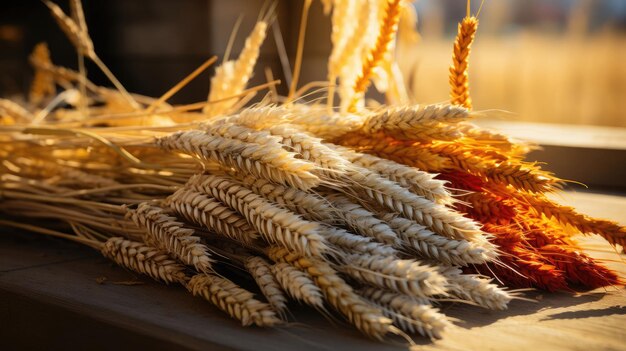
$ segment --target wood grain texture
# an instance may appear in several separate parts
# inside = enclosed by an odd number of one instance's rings
[[[50,349],[66,348],[73,333],[89,334],[98,350],[119,349],[118,339],[126,340],[124,345],[161,345],[157,349],[219,350],[224,349],[249,350],[325,350],[348,349],[371,350],[402,350],[407,348],[398,345],[399,340],[383,344],[366,339],[348,326],[333,326],[313,310],[293,304],[289,305],[300,324],[277,329],[244,328],[202,300],[194,298],[182,288],[164,286],[136,276],[110,263],[93,250],[70,243],[0,228],[0,325],[11,325],[11,328],[0,328],[0,349],[32,349],[36,338],[23,337],[46,325],[34,322],[46,316],[50,321],[58,314],[53,330],[57,330],[65,336],[45,340]],[[626,350],[626,291],[621,287],[579,295],[529,292],[523,296],[537,301],[513,301],[508,311],[488,311],[469,306],[447,304],[442,307],[445,313],[460,320],[457,326],[446,332],[443,339],[434,343],[418,338],[417,350]],[[583,193],[565,195],[565,201],[590,214],[606,217],[626,223],[626,197]],[[616,261],[621,258],[597,237],[582,238],[592,256],[607,259],[607,264],[626,275],[626,264]],[[144,284],[129,286],[112,283],[138,280]],[[24,313],[12,306],[31,306]],[[101,277],[108,278],[103,285],[96,281]]]

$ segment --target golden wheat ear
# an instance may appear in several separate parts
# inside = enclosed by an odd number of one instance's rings
[[[452,104],[462,106],[468,109],[472,109],[472,102],[469,91],[469,76],[468,72],[469,66],[469,57],[471,50],[471,46],[475,38],[479,22],[476,16],[470,15],[470,3],[468,0],[467,15],[458,25],[458,32],[454,43],[452,59],[452,64],[449,70],[450,71],[449,80],[451,91],[450,95]]]

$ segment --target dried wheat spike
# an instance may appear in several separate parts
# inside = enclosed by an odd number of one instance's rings
[[[252,276],[259,287],[259,288],[269,303],[277,312],[284,313],[287,308],[286,304],[287,300],[279,284],[271,270],[271,265],[264,259],[260,257],[252,256],[245,260],[244,265],[246,269]]]
[[[426,297],[438,294],[445,294],[446,279],[442,275],[438,273],[436,268],[425,265],[417,261],[384,256],[373,256],[361,254],[353,254],[343,256],[345,263],[340,266],[340,270],[360,281],[368,283],[378,287],[414,296]]]
[[[338,138],[345,134],[359,130],[363,122],[363,118],[360,114],[340,113],[329,113],[326,108],[316,108],[308,105],[300,104],[294,104],[292,108],[293,115],[290,119],[290,123],[296,126],[303,131],[322,139],[326,140]]]
[[[349,179],[360,187],[359,194],[394,212],[399,213],[406,218],[414,220],[430,228],[436,232],[449,238],[471,240],[483,234],[477,223],[446,207],[409,192],[404,188],[396,183],[384,178],[365,168],[359,168],[358,171],[348,173]]]
[[[185,284],[187,278],[184,272],[186,267],[179,264],[169,256],[167,252],[162,251],[156,248],[148,246],[143,243],[126,240],[121,237],[112,237],[107,240],[101,249],[101,253],[106,257],[114,261],[119,265],[136,272],[147,275],[156,280],[162,281],[166,283],[178,283]]]
[[[314,163],[320,167],[318,171],[329,178],[334,179],[337,177],[337,173],[342,173],[351,167],[349,162],[342,157],[338,153],[322,143],[320,139],[299,131],[292,127],[284,125],[279,125],[269,128],[271,134],[282,138],[281,142],[288,151],[292,151],[296,153],[303,159]]]
[[[389,53],[389,49],[395,37],[400,16],[403,0],[386,0],[386,4],[385,13],[380,25],[380,30],[375,45],[368,54],[363,63],[361,71],[354,84],[354,97],[348,109],[351,112],[355,112],[357,104],[368,87],[373,73],[374,69],[380,65]]]
[[[191,178],[188,183],[189,187],[198,191],[209,194],[242,214],[255,229],[259,231],[265,240],[270,243],[275,243],[307,256],[321,256],[328,248],[326,241],[319,233],[319,223],[308,221],[289,211],[281,208],[249,190],[236,182],[225,177],[206,175],[199,175]]]
[[[344,281],[330,265],[323,261],[314,258],[306,257],[291,253],[283,248],[272,247],[268,251],[268,256],[275,262],[279,263],[281,262],[288,263],[306,272],[312,276],[315,283],[321,290],[328,303],[341,313],[358,329],[366,335],[381,340],[390,330],[391,324],[391,320],[383,316],[382,311],[368,303],[354,292],[351,286]]]
[[[44,2],[51,12],[54,18],[59,26],[77,50],[77,51],[83,55],[91,58],[95,57],[94,46],[86,31],[84,31],[69,17],[64,13],[60,7],[50,1],[44,0]]]
[[[341,153],[346,158],[357,165],[371,170],[377,172],[404,187],[408,189],[415,194],[444,205],[451,205],[454,201],[450,193],[445,186],[446,182],[435,178],[436,174],[421,171],[413,167],[406,166],[390,160],[371,155],[349,151]]]
[[[128,215],[137,226],[145,230],[144,241],[148,244],[155,246],[166,251],[185,264],[195,267],[199,272],[208,272],[212,270],[211,263],[214,262],[209,256],[208,249],[204,244],[200,243],[200,238],[194,235],[194,229],[185,228],[181,222],[176,221],[176,218],[170,216],[161,208],[144,203],[141,203],[136,210],[128,210]]]
[[[28,110],[16,103],[10,100],[0,98],[0,116],[6,115],[12,118],[12,119],[24,122],[28,122],[32,120],[33,116]]]
[[[395,325],[407,332],[415,334],[417,333],[432,338],[442,339],[442,332],[452,324],[445,315],[439,312],[436,308],[432,307],[428,299],[415,297],[382,290],[375,288],[366,288],[358,292],[362,295],[383,308],[384,313],[393,320]]]
[[[229,122],[230,118],[225,118],[209,124],[204,127],[205,132],[210,135],[217,135],[225,138],[241,140],[242,142],[255,143],[261,145],[272,145],[282,147],[281,142],[283,138],[271,135],[270,131],[262,130],[259,131],[246,126],[241,125],[237,123]],[[236,121],[237,117],[232,118]]]
[[[182,188],[166,199],[166,203],[179,215],[183,217],[190,222],[204,227],[212,231],[230,238],[247,246],[252,245],[254,241],[258,239],[259,233],[250,226],[245,218],[222,203],[214,198],[193,190]]]
[[[308,273],[293,266],[288,263],[278,263],[271,266],[271,271],[274,276],[282,288],[293,298],[317,309],[322,309],[324,303],[321,290],[314,282],[312,276]]]
[[[293,212],[301,215],[305,218],[312,221],[331,222],[336,220],[336,216],[330,203],[325,199],[319,195],[313,194],[294,188],[272,183],[264,179],[255,178],[254,176],[246,175],[248,176],[238,177],[242,182],[246,186],[258,195],[262,196],[271,201]]]
[[[398,235],[401,239],[404,248],[414,252],[425,258],[429,258],[444,263],[452,265],[466,266],[472,264],[480,264],[492,261],[497,257],[496,247],[483,237],[476,241],[458,240],[450,239],[437,234],[423,226],[412,221],[395,215],[387,213],[381,216]]]
[[[400,240],[396,234],[386,223],[375,217],[373,213],[369,211],[362,206],[353,202],[345,196],[338,194],[333,194],[325,197],[333,204],[337,211],[337,215],[346,225],[357,233],[367,237],[371,237],[381,243],[396,246],[400,246]]]
[[[279,184],[289,185],[302,190],[307,190],[320,184],[320,179],[312,173],[316,168],[314,164],[296,159],[294,154],[274,145],[261,145],[254,143],[249,143],[214,135],[208,135],[201,131],[194,130],[175,133],[165,137],[157,139],[157,144],[165,150],[173,150],[186,153],[202,159],[217,162],[227,167],[231,167],[238,171],[251,174]]]
[[[479,127],[471,123],[458,123],[457,128],[464,134],[465,138],[469,138],[479,143],[494,147],[503,152],[514,157],[523,157],[529,152],[534,149],[533,145],[528,143],[513,139],[504,134]]]
[[[282,323],[271,306],[255,299],[252,293],[238,286],[230,280],[215,275],[199,274],[192,277],[190,281],[186,284],[187,289],[195,296],[200,296],[231,316],[231,317],[240,321],[243,326],[255,325],[261,327],[270,327],[278,325]]]
[[[32,104],[37,105],[42,102],[45,98],[56,94],[56,88],[53,76],[48,71],[40,69],[35,66],[35,72],[29,93],[29,100]],[[29,59],[32,63],[38,61],[51,65],[50,54],[47,44],[43,42],[36,45]]]
[[[354,23],[349,19],[355,9],[355,0],[346,0],[344,1],[335,1],[333,5],[331,20],[331,37],[332,49],[328,61],[328,74],[330,84],[334,84],[334,78],[338,76],[339,70],[341,63],[339,60],[346,47],[350,42],[350,34],[355,32]]]
[[[238,95],[244,90],[248,82],[251,77],[259,55],[261,46],[265,40],[268,23],[264,21],[258,21],[246,41],[237,61],[228,61],[218,68],[215,75],[211,80],[211,89],[208,97],[208,101],[215,101]],[[214,116],[226,112],[237,103],[237,98],[215,103],[207,104],[203,111],[207,114]]]
[[[472,43],[474,39],[478,26],[478,21],[476,17],[470,16],[466,16],[458,26],[458,33],[454,43],[453,58],[453,62],[449,69],[449,81],[451,89],[451,103],[455,105],[459,105],[468,109],[472,109],[472,101],[469,92],[469,78],[468,74],[469,58]]]
[[[576,212],[574,208],[560,205],[548,199],[544,196],[524,196],[524,198],[530,205],[532,210],[537,213],[542,214],[549,218],[552,218],[564,225],[569,225],[575,228],[585,234],[596,234],[600,235],[604,238],[612,245],[618,244],[626,248],[626,227],[619,226],[616,222],[600,219],[596,219],[580,213]]]
[[[397,139],[406,140],[431,140],[437,138],[429,137],[440,133],[442,126],[451,125],[455,128],[454,124],[475,116],[463,107],[448,105],[415,105],[417,106],[402,107],[387,109],[379,113],[374,114],[367,118],[363,125],[362,130],[368,134],[372,134],[382,132]],[[456,138],[462,136],[461,131],[456,134],[449,132],[447,133]]]
[[[439,270],[448,281],[448,294],[455,296],[459,298],[474,302],[480,306],[488,309],[497,310],[502,310],[507,309],[508,302],[513,298],[510,294],[496,285],[491,283],[492,279],[484,279],[477,275],[462,274],[462,271],[456,267],[440,267]]]
[[[354,234],[340,228],[335,227],[328,225],[324,225],[321,233],[328,242],[344,251],[355,253],[363,253],[371,255],[390,256],[397,256],[398,252],[394,247],[373,240],[373,238]]]

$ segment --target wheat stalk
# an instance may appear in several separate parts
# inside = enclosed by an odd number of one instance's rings
[[[254,143],[248,143],[215,135],[209,135],[201,131],[195,131],[178,132],[162,138],[157,139],[157,144],[165,150],[173,150],[187,153],[205,160],[217,162],[227,167],[231,167],[241,172],[248,173],[281,184],[289,185],[300,189],[306,190],[319,185],[319,178],[311,172],[316,168],[311,163],[295,159],[293,154],[272,145],[262,145]]]
[[[256,256],[251,256],[245,260],[244,265],[246,269],[252,276],[259,287],[259,288],[269,303],[277,312],[284,313],[287,308],[286,304],[287,300],[279,284],[271,270],[272,266],[263,258]]]
[[[399,326],[403,330],[407,332],[416,333],[433,338],[442,339],[442,332],[451,325],[446,316],[431,306],[429,300],[422,298],[417,298],[410,296],[382,290],[374,288],[365,288],[358,293],[369,299],[383,308],[383,312],[389,317],[393,319],[395,325]]]
[[[199,274],[192,277],[186,285],[187,289],[195,296],[200,296],[231,316],[241,322],[242,326],[246,326],[255,325],[261,327],[270,327],[282,324],[282,322],[276,315],[275,311],[267,304],[254,299],[254,295],[250,292],[238,286],[230,280],[215,275]]]
[[[361,254],[351,254],[343,257],[346,263],[341,265],[339,269],[349,275],[362,282],[366,282],[380,288],[387,289],[409,295],[425,297],[440,294],[445,294],[446,279],[438,273],[436,268],[424,265],[417,261],[386,256],[373,256]]]
[[[144,274],[154,279],[168,283],[178,283],[185,284],[187,278],[184,272],[186,268],[176,262],[165,252],[153,247],[148,246],[142,243],[130,241],[120,237],[112,237],[105,242],[100,251],[106,257],[114,261],[119,265],[129,269],[138,273]]]
[[[255,229],[259,231],[265,240],[270,243],[276,243],[307,256],[321,256],[327,249],[326,241],[319,233],[319,224],[315,222],[310,222],[291,212],[275,205],[235,182],[224,177],[206,175],[191,178],[188,184],[191,188],[209,194],[242,214]]]
[[[252,245],[259,235],[248,223],[246,219],[216,199],[195,191],[183,188],[178,190],[174,194],[167,198],[166,203],[179,215],[183,217],[190,222],[204,227],[212,231],[232,239],[247,246]]]
[[[128,215],[137,226],[145,230],[144,241],[148,244],[163,249],[182,262],[195,268],[201,272],[208,272],[212,271],[212,260],[209,255],[209,250],[204,244],[200,243],[200,238],[194,235],[194,229],[185,228],[183,224],[167,214],[163,209],[146,203],[141,203],[136,210],[128,210]]]
[[[323,309],[324,302],[320,288],[316,286],[311,275],[287,263],[277,263],[271,266],[271,271],[274,276],[284,291],[285,291],[293,298],[317,309]]]
[[[34,117],[31,112],[26,109],[18,104],[10,100],[0,98],[0,115],[5,115],[10,117],[16,120],[26,122],[31,121]]]

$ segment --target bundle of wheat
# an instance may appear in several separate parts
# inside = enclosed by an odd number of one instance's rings
[[[1,224],[87,244],[123,267],[166,283],[180,284],[246,325],[273,327],[285,323],[289,300],[300,301],[327,315],[332,308],[368,336],[381,340],[390,334],[415,333],[438,339],[451,322],[433,306],[452,300],[491,309],[505,309],[517,293],[498,286],[482,274],[495,275],[509,286],[535,286],[558,291],[577,284],[589,288],[619,283],[619,277],[584,254],[561,229],[567,224],[582,232],[602,234],[611,244],[625,244],[626,230],[611,222],[592,219],[549,201],[543,194],[555,190],[561,182],[556,177],[520,160],[529,147],[467,123],[481,113],[471,112],[466,72],[469,47],[478,22],[474,17],[462,21],[451,74],[453,105],[403,106],[368,110],[361,101],[371,78],[382,79],[377,69],[393,61],[391,49],[406,1],[389,0],[328,1],[333,11],[333,53],[329,62],[332,80],[340,76],[341,111],[295,101],[303,92],[293,91],[286,100],[273,94],[254,107],[242,108],[250,95],[277,82],[244,90],[256,62],[272,10],[258,23],[237,60],[224,62],[213,77],[208,102],[174,107],[165,101],[216,60],[211,59],[158,99],[128,94],[120,85],[116,91],[90,84],[83,73],[55,67],[44,45],[37,46],[32,58],[37,73],[28,107],[3,99],[0,109],[4,125],[0,130],[0,200]],[[66,16],[57,5],[45,2],[79,53],[99,63],[84,22],[80,0],[72,0],[73,18]],[[366,12],[363,18],[378,19],[377,35],[364,35],[355,47],[346,42],[345,6]],[[65,223],[72,234],[24,223],[28,218],[53,219]],[[240,286],[232,266],[246,271],[259,290],[256,295]],[[345,57],[361,59],[361,72],[354,75],[353,62]],[[54,97],[58,85],[66,90]],[[68,90],[80,98],[68,99]]]

